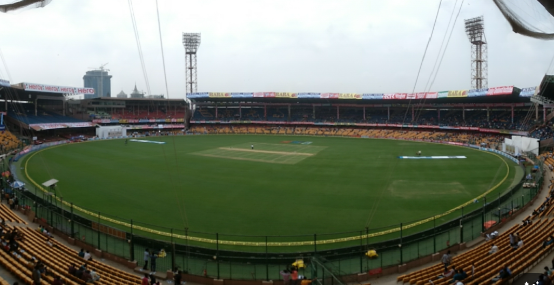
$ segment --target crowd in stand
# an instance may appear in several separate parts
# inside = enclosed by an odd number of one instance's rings
[[[280,271],[280,274],[283,280],[283,284],[286,285],[307,285],[311,284],[313,280],[308,279],[298,273],[298,267],[293,266],[289,269],[285,269]]]
[[[538,139],[543,140],[548,138],[552,138],[554,135],[554,131],[553,131],[551,126],[547,125],[543,125],[536,128],[530,132],[529,136]]]
[[[314,127],[292,126],[266,125],[238,125],[234,126],[224,125],[193,125],[189,131],[193,133],[210,134],[278,134],[301,135],[340,136],[377,138],[386,138],[410,140],[417,140],[435,142],[439,142],[443,141],[479,145],[497,149],[507,136],[502,134],[483,133],[448,131],[442,131],[404,130],[396,128],[388,129],[389,128],[372,129],[349,127]]]
[[[460,109],[443,111],[439,114],[436,110],[415,110],[413,118],[411,110],[403,109],[378,109],[366,108],[365,119],[362,108],[341,108],[338,115],[335,107],[320,107],[316,109],[299,107],[291,109],[290,116],[287,107],[268,107],[264,114],[264,108],[245,108],[241,110],[237,108],[219,109],[216,116],[214,108],[202,108],[195,110],[192,120],[215,120],[226,121],[235,120],[268,121],[317,122],[336,123],[369,123],[392,124],[408,124],[463,127],[474,127],[496,129],[519,130],[527,130],[537,122],[528,118],[526,111],[515,111],[513,121],[511,117],[511,111],[466,111],[464,115]]]

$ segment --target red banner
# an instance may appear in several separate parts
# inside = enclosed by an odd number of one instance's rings
[[[488,89],[487,96],[505,95],[509,95],[513,93],[513,86],[505,86],[501,87],[492,87]]]
[[[426,99],[434,99],[438,98],[438,92],[427,92],[425,96]]]
[[[383,94],[383,99],[389,100],[390,99],[394,99],[395,95],[394,93],[387,93]]]
[[[407,93],[395,93],[394,95],[394,99],[398,99],[402,100],[407,98]]]
[[[338,99],[339,97],[339,93],[321,93],[320,96],[321,99]]]

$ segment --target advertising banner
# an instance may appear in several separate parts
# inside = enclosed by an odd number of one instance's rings
[[[425,98],[428,99],[437,99],[438,97],[438,92],[428,92],[425,94]]]
[[[469,90],[468,95],[468,97],[477,97],[486,96],[488,92],[489,88],[483,88],[481,89],[473,89]]]
[[[109,119],[95,119],[91,121],[94,123],[109,123],[112,121]]]
[[[231,98],[231,94],[230,93],[220,92],[210,92],[209,94],[209,98]]]
[[[43,130],[57,129],[64,128],[72,128],[89,127],[93,127],[95,124],[91,122],[77,122],[75,123],[54,123],[34,124],[30,124],[29,127],[33,129],[38,131]]]
[[[82,94],[95,94],[94,88],[72,87],[62,86],[58,86],[42,84],[27,83],[23,83],[24,91],[36,91],[52,93],[69,94],[73,95]]]
[[[388,100],[394,99],[394,97],[395,93],[384,93],[383,95],[383,99]]]
[[[478,97],[483,96],[508,95],[513,93],[513,86],[503,86],[501,87],[495,87],[478,89],[464,90],[455,90],[435,92],[399,93],[326,93],[304,92],[297,93],[285,92],[243,92],[227,93],[223,92],[203,93],[193,93],[187,94],[187,98],[191,99],[208,98],[287,98],[310,99],[353,99],[376,100],[400,100],[450,98]],[[521,97],[529,97],[533,95],[537,92],[538,87],[531,87],[527,88],[523,88],[520,94]],[[57,89],[40,85],[26,85],[29,90],[35,89],[40,90],[63,90],[65,89]],[[70,90],[64,90],[69,92]]]
[[[90,127],[96,125],[90,122],[77,122],[75,123],[65,123],[66,126],[70,128]]]
[[[236,93],[229,93],[231,94],[231,98],[251,98],[253,97],[253,93],[238,93],[234,92]]]
[[[10,82],[8,80],[0,79],[0,86],[10,87]]]
[[[302,99],[319,99],[320,97],[320,93],[311,93],[307,92],[309,93],[299,93],[297,94],[297,98]]]
[[[279,93],[275,93],[275,98],[297,98],[297,94],[295,93],[281,92],[277,92]]]
[[[339,97],[339,93],[321,93],[320,98],[323,99],[338,99]]]
[[[448,91],[448,93],[447,97],[450,98],[454,98],[467,97],[468,90],[455,90],[451,91]]]
[[[529,97],[533,96],[538,89],[537,87],[528,87],[526,88],[522,88],[520,93],[519,96],[520,97]]]
[[[362,94],[362,99],[370,99],[368,100],[375,99],[380,99],[378,100],[384,99],[383,96],[385,94],[379,93],[368,93],[370,94],[364,93],[366,94]]]
[[[362,99],[362,98],[361,94],[353,93],[340,93],[339,95],[339,99]]]
[[[407,98],[407,93],[395,93],[394,95],[394,99],[401,100],[403,100]]]
[[[208,98],[210,97],[208,92],[203,92],[201,93],[190,93],[186,94],[186,97],[189,99],[204,98]]]
[[[513,93],[513,86],[504,86],[500,87],[495,87],[489,88],[488,93],[487,91],[487,96],[507,95],[509,95]]]
[[[162,125],[133,125],[126,128],[132,130],[149,129],[172,129],[177,128],[181,129],[184,128],[184,124],[166,124]]]

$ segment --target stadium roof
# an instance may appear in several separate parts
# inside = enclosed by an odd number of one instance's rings
[[[554,75],[545,75],[542,80],[540,86],[540,90],[538,94],[539,95],[545,97],[549,99],[554,100]]]
[[[83,100],[87,100],[114,101],[147,101],[168,102],[185,102],[185,100],[181,98],[179,99],[171,99],[151,98],[127,98],[107,97],[96,97],[98,98],[83,99]]]

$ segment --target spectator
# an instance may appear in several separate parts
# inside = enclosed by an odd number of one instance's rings
[[[148,266],[148,261],[150,257],[150,253],[148,248],[146,248],[144,254],[144,265],[142,269],[143,270],[147,270]]]
[[[289,285],[290,281],[290,275],[291,275],[287,269],[280,271],[280,275],[282,276],[283,280],[283,284],[285,285]]]
[[[150,273],[150,285],[155,285],[156,283],[156,279],[154,273]]]
[[[92,282],[95,282],[100,280],[100,275],[92,269],[91,268],[90,273]]]
[[[68,269],[68,273],[75,276],[76,274],[77,269],[75,268],[75,264],[72,263],[69,267]]]
[[[450,265],[452,258],[449,249],[449,251],[442,256],[441,261],[444,265],[444,271],[446,272],[449,265]]]
[[[158,257],[156,253],[150,255],[151,269],[152,274],[155,274],[156,272],[156,260]]]
[[[507,265],[505,267],[501,269],[499,273],[499,277],[502,279],[505,279],[510,277],[512,273],[511,272]]]
[[[449,278],[453,276],[454,274],[455,272],[456,274],[456,269],[454,265],[453,265],[449,271],[446,271],[442,274],[437,277],[440,278]]]
[[[141,280],[141,285],[149,285],[149,281],[148,274],[144,274],[144,276]]]
[[[39,266],[39,270],[40,274],[48,275],[48,272],[46,267],[40,260],[37,263],[38,268]]]
[[[486,238],[487,242],[489,240],[491,240],[495,238],[499,235],[498,231],[495,231],[490,234],[485,235],[487,236],[487,240]]]
[[[521,239],[520,238],[517,244],[517,248],[521,248],[523,245],[523,240]]]
[[[544,273],[542,277],[543,285],[548,285],[552,284],[552,280],[550,280],[550,276],[545,274]]]
[[[543,274],[540,274],[536,283],[534,284],[540,285],[544,285],[544,281]]]
[[[55,278],[54,276],[54,282],[53,280],[52,285],[61,285],[64,283],[61,281],[61,277],[60,276],[56,276]]]
[[[181,284],[182,274],[183,273],[179,270],[178,269],[177,274],[174,274],[174,283],[177,285]]]
[[[298,271],[296,267],[295,267],[291,269],[291,282],[290,280],[291,285],[297,285],[298,281]]]
[[[86,253],[85,253],[83,258],[87,261],[92,260],[92,258],[90,253],[87,249]]]
[[[497,252],[499,250],[498,246],[497,246],[494,244],[493,244],[490,251],[489,250],[489,254],[493,254]]]
[[[81,249],[79,253],[77,254],[82,258],[84,258],[85,254],[84,249]]]
[[[462,270],[464,269],[459,269],[457,274],[455,274],[453,278],[450,282],[451,283],[457,283],[457,281],[461,281],[465,279],[467,276],[467,274]]]
[[[87,268],[83,265],[84,266],[79,267],[76,272],[75,276],[80,279],[82,278],[82,276],[86,269]]]
[[[544,267],[545,273],[547,276],[551,276],[552,274],[552,270],[550,269],[546,266]]]
[[[516,244],[515,236],[512,234],[514,233],[510,233],[509,236],[509,241],[511,246],[515,246]]]
[[[86,282],[90,282],[92,281],[92,277],[89,270],[85,270],[82,275],[81,277],[81,281],[82,280]]]
[[[41,275],[39,265],[37,264],[33,270],[32,273],[33,285],[40,285],[41,283]]]
[[[550,238],[545,240],[543,243],[543,248],[547,248],[546,247],[554,242],[554,237],[550,236]]]

